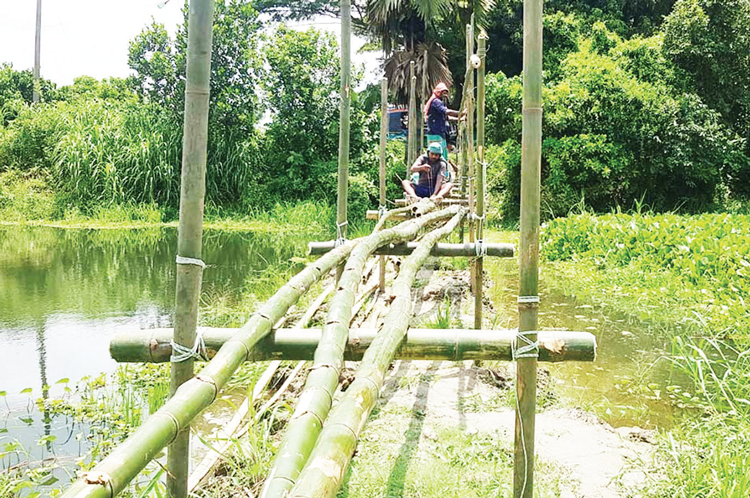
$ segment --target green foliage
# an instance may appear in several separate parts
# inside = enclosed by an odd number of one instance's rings
[[[50,187],[44,173],[34,172],[23,173],[17,170],[11,170],[0,174],[0,219],[17,221],[24,220],[49,219],[54,215],[54,193]]]
[[[0,109],[2,109],[6,104],[15,100],[27,103],[32,103],[34,82],[33,78],[33,74],[30,69],[18,71],[13,69],[13,65],[5,62],[0,65]],[[57,94],[56,85],[50,81],[40,78],[40,101],[45,102],[57,99]],[[8,123],[6,121],[1,124]]]
[[[657,211],[681,208],[693,211],[712,206],[722,187],[732,195],[741,195],[740,180],[748,169],[748,156],[743,153],[744,141],[721,123],[721,117],[694,95],[676,92],[659,73],[670,65],[658,53],[659,39],[620,42],[617,36],[606,31],[602,24],[595,24],[592,39],[581,39],[578,50],[567,55],[560,67],[557,79],[543,89],[544,103],[542,189],[552,215],[564,214],[582,199],[599,212],[619,206],[630,206],[642,199]],[[496,143],[520,139],[520,115],[521,85],[519,79],[494,75],[488,79],[488,139]],[[501,189],[506,188],[504,211],[508,215],[518,210],[517,193],[519,169],[514,161],[509,161]]]
[[[662,269],[680,280],[684,293],[703,303],[695,316],[710,335],[729,336],[747,341],[750,318],[747,314],[744,298],[750,291],[750,261],[747,256],[750,251],[750,219],[747,215],[707,214],[692,217],[673,215],[634,215],[612,214],[597,217],[587,214],[555,219],[543,225],[541,236],[542,243],[541,256],[551,261],[571,259],[578,261],[589,261],[601,268],[625,268],[637,274],[649,273]]]
[[[690,87],[710,106],[721,114],[724,120],[744,139],[746,156],[750,154],[750,51],[750,4],[747,0],[679,0],[664,23],[664,55],[682,70]],[[741,168],[736,168],[728,178],[730,189],[744,197],[750,197],[750,166],[745,165]]]

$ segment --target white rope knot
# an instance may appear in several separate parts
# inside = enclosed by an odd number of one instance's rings
[[[343,228],[348,224],[348,220],[346,220],[341,223],[337,223],[337,238],[334,244],[334,247],[338,247],[346,243],[346,239],[344,235]]]
[[[530,340],[526,335],[533,334],[537,334],[537,331],[525,331],[523,332],[517,331],[513,341],[512,350],[514,360],[521,358],[538,358],[539,352],[538,342]],[[520,348],[518,344],[524,344],[520,346]]]
[[[201,267],[201,269],[205,269],[206,265],[202,260],[198,259],[185,257],[178,255],[176,257],[176,264],[181,265],[192,265]]]
[[[484,244],[483,239],[479,239],[475,241],[475,251],[476,257],[485,257],[487,254],[487,246],[488,245]]]
[[[387,213],[387,206],[383,205],[380,205],[378,208],[378,218],[380,219],[384,217]]]
[[[172,354],[170,357],[170,362],[175,363],[180,363],[192,359],[190,358],[207,360],[206,349],[202,332],[198,330],[194,345],[190,348],[176,343],[173,338],[170,343],[172,350]]]

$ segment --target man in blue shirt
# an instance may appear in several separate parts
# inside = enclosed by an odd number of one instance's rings
[[[429,197],[436,201],[440,201],[444,196],[448,194],[452,188],[452,183],[444,180],[448,165],[442,156],[443,150],[441,145],[437,142],[429,143],[428,152],[417,159],[411,169],[412,172],[418,174],[418,178],[414,182],[408,179],[402,181],[402,185],[408,197],[417,198],[424,198]]]
[[[443,152],[443,157],[447,158],[447,121],[450,116],[459,117],[459,111],[449,109],[442,100],[447,98],[449,91],[448,87],[443,83],[439,83],[433,91],[433,93],[425,105],[424,112],[427,123],[426,136],[428,143],[437,142],[441,145]]]

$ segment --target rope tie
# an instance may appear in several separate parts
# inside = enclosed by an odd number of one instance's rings
[[[383,205],[380,205],[378,208],[378,218],[380,219],[386,215],[388,210],[387,211],[387,206]]]
[[[198,259],[185,257],[178,255],[176,257],[176,264],[181,265],[188,265],[199,266],[202,270],[207,266],[202,260]]]
[[[177,343],[173,339],[169,342],[172,348],[172,354],[170,357],[170,362],[175,363],[180,363],[192,359],[190,358],[207,360],[205,345],[202,332],[198,329],[194,345],[193,345],[192,349]]]
[[[475,253],[478,258],[487,256],[487,246],[484,244],[483,239],[477,239],[475,242]]]
[[[517,330],[512,346],[513,359],[524,358],[538,358],[539,352],[538,342],[530,340],[526,335],[537,334],[537,331],[526,331],[522,332]],[[538,295],[532,296],[518,296],[517,301],[519,305],[523,305],[535,307],[539,305],[540,299]],[[520,348],[518,344],[522,344]]]
[[[512,351],[514,360],[521,358],[538,358],[539,352],[538,342],[530,340],[527,336],[529,334],[537,334],[537,331],[526,331],[524,332],[516,331],[516,335],[513,341]],[[519,347],[520,343],[524,344]]]
[[[347,224],[348,226],[348,220],[346,220],[341,223],[337,223],[337,238],[335,242],[334,247],[338,247],[346,243],[346,239],[344,235],[343,229]]]

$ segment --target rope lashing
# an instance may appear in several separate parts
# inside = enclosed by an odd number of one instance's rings
[[[207,266],[202,260],[198,259],[185,257],[178,255],[176,257],[176,264],[181,265],[189,265],[198,266],[203,269]]]
[[[197,359],[207,360],[206,349],[202,332],[198,329],[194,345],[193,345],[192,349],[177,343],[172,339],[170,343],[172,350],[172,354],[170,357],[170,362],[175,363],[180,363],[188,360],[192,358]]]
[[[529,339],[528,335],[536,335],[538,331],[516,331],[512,347],[513,359],[515,360],[519,358],[538,358],[539,354],[539,349],[538,342]],[[540,299],[538,295],[536,296],[519,296],[517,300],[519,305],[534,306],[538,306]]]
[[[487,246],[488,245],[484,244],[483,239],[477,239],[475,242],[475,253],[477,258],[483,257],[487,256]]]
[[[346,225],[348,225],[348,220],[346,220],[341,223],[337,223],[337,238],[335,242],[334,247],[338,247],[346,243],[346,239],[344,235],[344,231],[343,230]]]
[[[380,205],[378,208],[378,219],[380,219],[384,217],[387,213],[388,210],[386,205]]]

